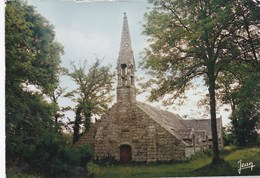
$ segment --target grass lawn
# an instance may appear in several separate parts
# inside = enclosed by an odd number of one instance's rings
[[[89,169],[90,173],[94,173],[94,178],[144,178],[167,177],[177,177],[200,176],[239,176],[238,171],[239,166],[238,162],[240,159],[244,163],[253,162],[254,166],[253,170],[249,169],[242,170],[240,175],[244,176],[247,175],[260,175],[260,148],[252,148],[236,149],[233,147],[226,147],[222,152],[222,156],[228,164],[221,167],[210,167],[211,159],[210,152],[208,151],[205,153],[198,153],[194,155],[191,159],[183,162],[168,164],[151,164],[121,165],[98,166],[93,163],[89,164]],[[7,178],[39,178],[42,176],[29,176],[25,174],[20,174],[18,175],[14,173],[9,171],[7,174]]]
[[[230,147],[226,147],[222,155],[225,160],[229,164],[222,167],[215,167],[213,168],[209,166],[211,161],[211,157],[201,153],[194,156],[191,160],[179,163],[169,164],[159,164],[137,165],[131,165],[125,166],[121,165],[111,166],[92,166],[91,171],[94,171],[97,178],[137,178],[160,177],[193,176],[232,176],[230,175],[238,176],[238,170],[239,166],[238,162],[240,159],[244,163],[248,162],[252,162],[256,166],[252,169],[246,169],[242,170],[240,175],[260,175],[260,148],[247,148],[243,149],[235,150]]]

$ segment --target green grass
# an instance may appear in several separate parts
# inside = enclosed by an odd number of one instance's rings
[[[209,158],[205,159],[195,160],[187,163],[165,164],[136,165],[122,166],[116,165],[118,166],[100,167],[99,169],[96,173],[96,177],[99,178],[127,178],[138,177],[142,178],[147,177],[158,177],[165,176],[163,177],[172,176],[191,176],[192,174],[191,170],[194,170],[199,168],[205,165],[205,164],[209,164],[211,159]]]
[[[41,178],[39,176],[35,176],[26,174],[19,173],[15,173],[11,171],[7,171],[6,173],[6,177],[9,178]]]
[[[238,161],[241,159],[243,163],[248,162],[252,162],[255,166],[252,171],[250,169],[242,170],[241,174],[242,176],[249,175],[260,175],[260,148],[250,148],[238,149],[234,147],[225,147],[225,149],[221,152],[223,157],[227,164],[220,167],[214,167],[210,166],[211,160],[211,152],[207,151],[203,153],[198,153],[188,160],[183,162],[168,164],[141,164],[131,165],[99,166],[92,163],[87,166],[92,176],[93,174],[95,178],[140,178],[163,177],[177,177],[200,176],[238,176],[238,168],[239,166]],[[21,174],[17,175],[9,171],[7,174],[7,178],[36,178],[39,176],[30,176],[25,174]]]
[[[210,167],[211,157],[207,154],[200,153],[194,156],[188,161],[183,162],[179,163],[169,164],[159,164],[137,165],[131,165],[125,166],[121,165],[111,166],[96,166],[95,171],[94,171],[97,178],[138,178],[161,177],[165,177],[188,176],[231,176],[233,175],[238,176],[238,169],[239,165],[238,162],[241,158],[243,162],[253,162],[255,166],[252,172],[250,169],[242,170],[241,175],[260,175],[260,148],[253,148],[237,149],[233,147],[226,147],[223,151],[222,155],[227,164],[220,167]]]

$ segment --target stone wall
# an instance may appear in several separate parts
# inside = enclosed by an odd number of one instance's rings
[[[96,131],[94,144],[93,145],[96,158],[111,156],[115,158],[116,160],[120,160],[120,145],[127,145],[131,146],[132,150],[132,161],[140,162],[144,162],[167,161],[185,159],[185,147],[183,143],[150,118],[139,108],[134,104],[128,103],[124,103],[124,105],[117,103],[110,110],[99,122]],[[89,136],[82,137],[86,141],[90,141],[92,137],[92,134],[85,134]],[[95,131],[92,131],[93,134]]]
[[[171,134],[160,126],[158,126],[157,129],[157,139],[158,155],[157,157],[158,161],[164,161],[181,160],[185,159],[185,144],[181,141],[183,140],[178,139]]]
[[[110,112],[106,116],[101,122],[102,122],[101,126],[97,130],[95,141],[95,146],[94,148],[96,157],[101,157],[110,155],[116,158],[114,159],[120,160],[120,146],[126,144],[132,146],[132,160],[137,161],[146,161],[146,151],[141,150],[146,150],[147,144],[145,137],[147,133],[146,128],[146,124],[135,111],[135,109],[132,105],[128,103],[124,103],[124,106],[118,104],[114,105]]]
[[[117,90],[117,103],[126,102],[135,102],[136,100],[136,96],[135,92],[136,92],[134,87],[132,86],[127,86],[123,87],[118,87]]]

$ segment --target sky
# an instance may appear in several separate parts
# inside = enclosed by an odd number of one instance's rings
[[[148,11],[147,7],[149,6],[146,0],[85,0],[78,2],[71,0],[27,0],[28,4],[35,6],[37,11],[43,16],[49,20],[53,26],[54,24],[57,41],[63,45],[65,54],[61,56],[62,66],[65,67],[69,67],[70,62],[74,60],[75,64],[86,59],[90,65],[94,62],[96,58],[103,59],[103,65],[110,64],[115,68],[119,51],[124,11],[127,15],[131,37],[132,45],[137,66],[137,77],[147,77],[145,71],[141,70],[138,64],[142,59],[140,54],[147,45],[147,38],[141,34],[143,30],[144,17],[144,13]],[[200,90],[191,90],[187,92],[188,99],[180,105],[175,103],[171,106],[167,107],[167,109],[181,116],[187,115],[191,118],[200,119],[203,117],[203,108],[197,106],[197,103],[207,90],[205,87],[200,87]],[[72,90],[76,85],[67,77],[61,77],[61,87],[67,87],[67,91]],[[75,103],[63,97],[59,102],[61,106],[75,106]],[[218,116],[222,116],[224,125],[229,122],[227,113],[222,110]],[[148,102],[144,94],[136,99],[143,102]],[[74,112],[68,112],[67,115],[72,121],[74,118]],[[152,105],[164,109],[160,103],[149,103]]]

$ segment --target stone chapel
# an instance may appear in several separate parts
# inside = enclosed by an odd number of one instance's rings
[[[135,85],[135,75],[136,67],[131,42],[130,35],[126,13],[124,13],[123,25],[119,55],[117,62],[117,101],[97,122],[92,124],[90,130],[82,134],[76,145],[89,144],[92,148],[96,159],[100,159],[109,156],[122,163],[137,162],[146,162],[169,161],[183,160],[195,152],[204,149],[211,147],[212,142],[211,129],[211,123],[210,119],[191,120],[184,120],[179,116],[170,112],[162,110],[136,100]],[[223,147],[222,130],[222,121],[219,117],[217,124],[219,143],[219,147]]]

